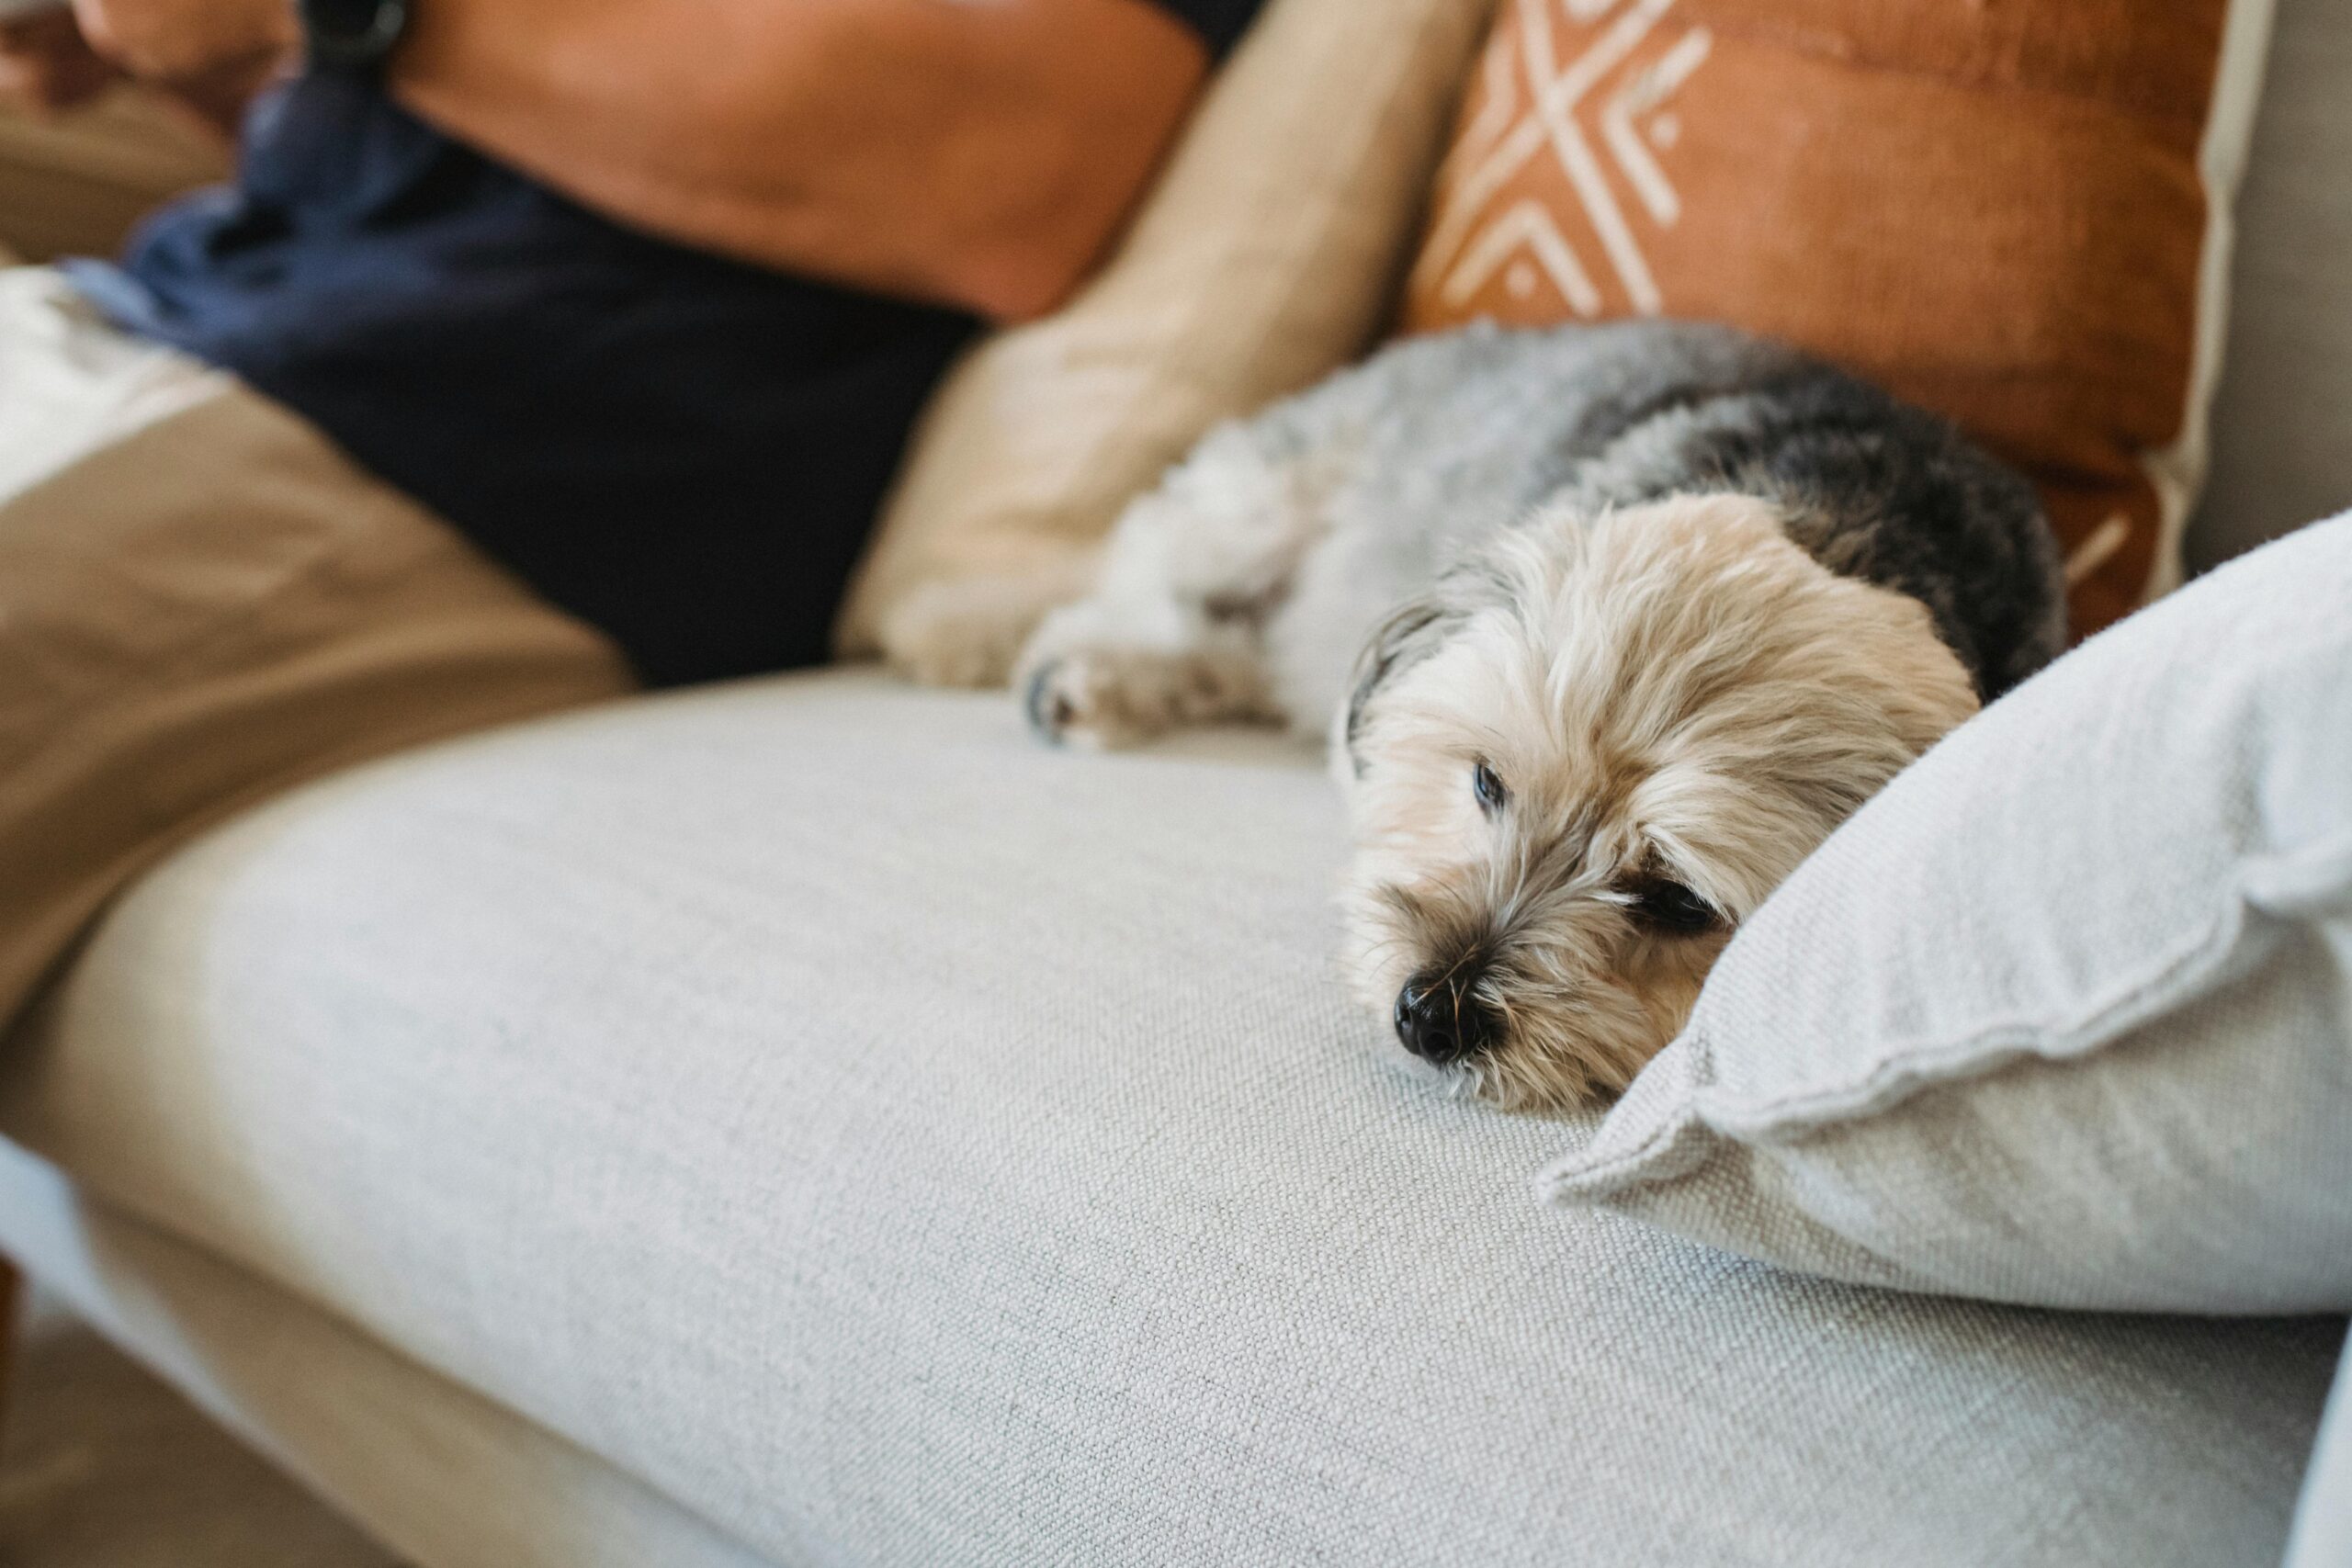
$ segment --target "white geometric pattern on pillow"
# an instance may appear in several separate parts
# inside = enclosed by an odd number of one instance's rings
[[[2352,1309],[2352,516],[2259,550],[2089,643],[1951,737],[1855,818],[1769,903],[1724,954],[1683,1037],[1657,1059],[1597,1131],[1543,1179],[1554,1200],[1608,1207],[1745,1255],[1846,1280],[2060,1307],[2260,1314]]]

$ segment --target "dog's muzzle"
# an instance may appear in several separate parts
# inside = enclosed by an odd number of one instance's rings
[[[1401,989],[1395,1007],[1394,1021],[1398,1037],[1409,1052],[1437,1066],[1453,1065],[1493,1046],[1499,1030],[1493,1013],[1471,993],[1476,976],[1450,975],[1417,977]]]

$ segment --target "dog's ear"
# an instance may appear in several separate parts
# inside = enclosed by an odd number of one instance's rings
[[[1359,655],[1351,677],[1343,735],[1352,772],[1361,779],[1366,768],[1357,744],[1372,700],[1391,679],[1430,656],[1464,617],[1464,611],[1448,603],[1442,592],[1410,599],[1392,612],[1377,627]]]
[[[1353,773],[1361,779],[1365,767],[1357,744],[1372,703],[1383,688],[1400,674],[1427,660],[1481,611],[1511,602],[1516,580],[1511,563],[1514,536],[1507,534],[1493,546],[1471,556],[1442,574],[1428,592],[1399,604],[1376,628],[1359,655],[1352,673],[1342,736]]]

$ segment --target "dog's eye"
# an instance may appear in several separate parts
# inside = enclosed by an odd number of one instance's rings
[[[1472,779],[1475,795],[1481,808],[1490,817],[1499,811],[1509,800],[1509,791],[1491,765],[1482,760],[1475,766]]]
[[[1720,913],[1687,886],[1670,879],[1647,879],[1630,887],[1631,907],[1637,918],[1658,931],[1675,934],[1697,934],[1713,929],[1722,922]]]

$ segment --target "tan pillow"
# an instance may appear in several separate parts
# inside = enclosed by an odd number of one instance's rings
[[[1060,314],[989,338],[962,365],[934,400],[837,631],[844,655],[883,652],[917,678],[960,685],[1000,682],[1035,615],[1082,585],[1095,545],[1123,506],[1215,424],[1312,382],[1363,351],[1386,322],[1464,80],[1495,0],[1272,0],[1208,94],[1154,193],[1104,271]]]
[[[2204,473],[2206,406],[2218,367],[2228,270],[2229,209],[2258,96],[2272,0],[1505,0],[1464,113],[1409,298],[1408,328],[1443,329],[1482,315],[1525,323],[1648,312],[1722,319],[1804,345],[1943,412],[2036,476],[2069,553],[2077,630],[2094,630],[2178,581],[2180,533]]]

